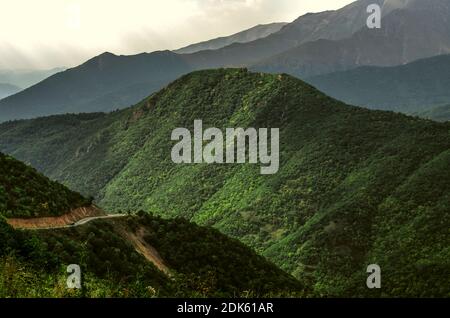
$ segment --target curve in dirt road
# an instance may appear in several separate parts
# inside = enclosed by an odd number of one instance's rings
[[[88,217],[80,220],[72,224],[70,224],[62,226],[49,227],[35,228],[31,228],[31,230],[46,230],[53,229],[70,228],[84,225],[92,221],[102,219],[107,219],[118,218],[128,216],[125,214],[112,214],[114,215],[109,215],[93,217]]]
[[[94,206],[90,207],[84,208],[79,208],[70,212],[68,214],[56,217],[49,217],[29,219],[7,219],[8,223],[15,229],[22,230],[29,230],[33,231],[40,230],[51,230],[72,228],[82,226],[96,220],[113,219],[123,218],[128,216],[128,214],[107,214],[102,210]],[[137,233],[134,233],[119,223],[115,223],[115,229],[126,241],[130,242],[136,252],[140,254],[157,267],[161,271],[167,275],[171,276],[170,270],[155,248],[147,243],[143,237],[145,236],[145,231],[142,227]]]
[[[88,207],[81,207],[73,210],[66,214],[60,216],[35,218],[13,218],[7,219],[8,224],[12,226],[14,229],[29,230],[39,230],[50,229],[67,228],[82,225],[94,220],[108,218],[124,217],[124,214],[107,214],[102,210],[95,206],[90,206]]]

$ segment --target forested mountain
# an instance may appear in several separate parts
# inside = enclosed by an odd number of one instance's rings
[[[229,238],[215,230],[197,226],[182,219],[166,220],[141,213],[111,220],[97,220],[85,225],[56,229],[47,228],[39,231],[18,231],[9,226],[5,218],[36,218],[66,214],[72,209],[90,205],[89,200],[59,184],[39,174],[35,170],[12,158],[0,153],[0,297],[155,297],[196,297],[304,295],[307,291],[298,281],[238,241]],[[66,274],[62,270],[70,264],[79,264],[83,271],[83,291],[69,291],[64,285]],[[148,255],[159,257],[167,270],[158,269]]]
[[[72,191],[40,174],[34,169],[10,157],[0,153],[0,217],[36,217],[60,215],[68,212],[72,209],[83,206],[90,205],[89,200],[84,198],[79,194]]]
[[[133,216],[112,220],[97,220],[85,225],[72,228],[35,231],[16,231],[9,227],[4,220],[0,219],[0,297],[193,297],[276,296],[302,296],[308,292],[299,282],[238,241],[229,238],[215,230],[198,226],[181,219],[175,220],[165,220],[147,215],[148,216]],[[68,290],[65,285],[67,274],[64,270],[70,264],[79,264],[83,274],[83,290]],[[141,253],[152,253],[160,257],[167,267],[169,272],[162,272]],[[149,251],[137,250],[136,245]]]
[[[34,120],[10,122],[0,125],[0,150],[32,164],[47,175],[87,195],[95,195],[98,204],[110,211],[135,211],[140,209],[166,217],[183,217],[204,225],[209,225],[246,243],[295,276],[317,296],[448,296],[449,273],[450,177],[448,167],[450,163],[450,126],[397,114],[348,106],[326,96],[307,84],[290,76],[251,73],[244,69],[193,72],[185,76],[131,108],[107,114],[53,116]],[[192,128],[195,119],[202,119],[205,127],[280,127],[280,171],[273,175],[261,175],[259,165],[177,165],[171,161],[171,131],[179,127]],[[382,291],[368,290],[365,285],[367,264],[379,264],[384,270]]]

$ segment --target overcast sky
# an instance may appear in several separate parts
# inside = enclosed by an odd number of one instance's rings
[[[290,22],[299,16],[309,12],[316,12],[339,8],[355,0],[38,0],[0,0],[0,69],[44,69],[62,66],[73,67],[92,57],[106,51],[118,54],[133,54],[165,49],[174,49],[197,42],[235,33],[258,24],[274,22]]]

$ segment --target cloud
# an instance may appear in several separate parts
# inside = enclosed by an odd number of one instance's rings
[[[51,68],[59,66],[75,66],[97,54],[108,51],[118,54],[134,54],[165,49],[173,49],[197,42],[235,33],[258,24],[284,21],[288,22],[309,11],[319,11],[344,5],[353,0],[115,0],[0,0],[0,68]]]

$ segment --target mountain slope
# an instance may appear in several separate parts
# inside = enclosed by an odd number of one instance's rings
[[[10,157],[0,153],[0,216],[13,217],[30,217],[60,215],[68,212],[73,209],[91,204],[90,202],[77,193],[73,192],[61,185],[50,180],[37,172],[32,168]]]
[[[237,66],[246,66],[251,65],[309,42],[321,39],[334,40],[344,39],[349,37],[366,25],[367,14],[366,11],[368,5],[374,3],[383,4],[385,0],[359,0],[335,11],[326,11],[318,13],[309,13],[300,17],[277,32],[262,39],[242,44],[236,43],[218,50],[198,52],[193,54],[185,54],[186,59],[197,69]]]
[[[392,66],[405,64],[415,60],[450,53],[450,0],[431,0],[429,1],[411,1],[405,9],[397,9],[386,15],[382,20],[382,29],[370,29],[364,27],[349,38],[338,40],[321,39],[316,41],[309,42],[255,64],[252,68],[259,71],[279,73],[285,72],[301,78],[305,78],[318,75],[355,68],[359,66]]]
[[[27,232],[13,230],[0,218],[0,297],[7,297],[196,297],[230,297],[238,295],[259,296],[301,295],[303,288],[296,280],[241,243],[227,237],[215,230],[198,226],[183,220],[164,220],[160,218],[148,216],[130,216],[125,219],[97,220],[77,228]],[[161,253],[164,262],[169,266],[170,273],[163,273],[152,263],[147,260],[129,239],[131,235],[145,243],[146,248],[156,249],[153,253]],[[70,290],[64,285],[68,274],[60,270],[66,268],[67,264],[78,264],[82,271],[83,290]]]
[[[264,38],[271,34],[278,32],[278,31],[288,23],[272,23],[270,24],[258,25],[254,27],[249,29],[232,35],[198,43],[194,44],[188,46],[174,51],[175,53],[182,54],[188,54],[197,52],[205,50],[216,50],[225,47],[234,43],[246,43],[254,41],[258,39]]]
[[[338,72],[310,78],[308,82],[327,94],[335,98],[348,103],[378,109],[394,110],[404,112],[425,112],[434,105],[449,103],[450,99],[450,55],[444,55],[421,60],[405,65],[393,67],[361,67],[353,70]]]
[[[4,217],[32,216],[41,219],[50,213],[55,214],[86,202],[81,196],[38,174],[32,169],[10,157],[0,154],[0,297],[176,297],[218,297],[242,295],[252,296],[299,295],[306,291],[295,279],[238,241],[229,238],[215,230],[197,226],[183,219],[165,220],[140,213],[126,217],[96,220],[76,227],[31,231],[17,231],[10,227]],[[83,291],[70,291],[64,286],[68,273],[60,271],[70,264],[78,264],[82,269]],[[151,251],[165,265],[170,266],[162,273],[145,254]]]
[[[14,85],[4,83],[0,83],[0,99],[2,99],[9,96],[21,91],[21,88]]]
[[[96,111],[109,111],[128,106],[134,103],[162,87],[179,76],[189,71],[190,67],[177,55],[168,51],[130,56],[117,56],[110,53],[105,53],[88,61],[77,67],[55,75],[20,93],[0,101],[0,121],[30,118],[53,114],[91,112]]]
[[[204,225],[211,225],[253,247],[312,288],[315,295],[340,296],[445,296],[448,279],[449,242],[449,216],[450,176],[447,168],[450,163],[450,126],[387,112],[374,111],[348,106],[329,98],[305,83],[286,75],[272,75],[253,73],[238,69],[196,72],[183,77],[134,107],[107,115],[83,116],[57,116],[29,121],[14,122],[0,125],[0,149],[24,160],[28,160],[40,170],[77,190],[94,194],[101,205],[114,211],[145,210],[166,217],[182,216]],[[176,165],[171,160],[171,130],[180,127],[192,128],[195,119],[202,119],[205,127],[280,127],[280,170],[276,175],[260,175],[259,165]],[[382,293],[365,288],[367,264],[378,263],[386,272]]]

